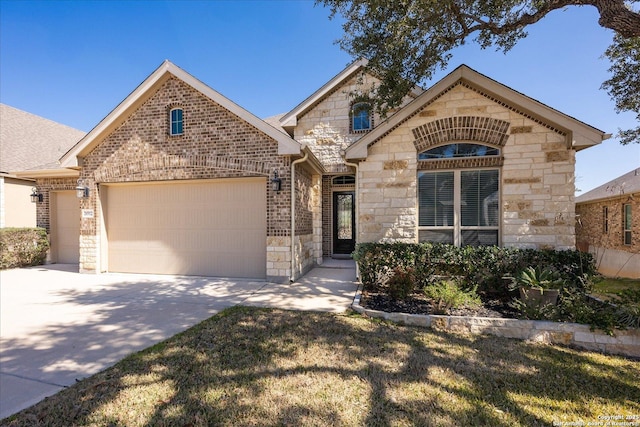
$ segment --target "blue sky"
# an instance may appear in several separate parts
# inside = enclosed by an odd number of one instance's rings
[[[345,67],[352,59],[333,42],[342,35],[341,19],[329,20],[329,11],[309,1],[160,1],[32,1],[0,0],[0,102],[88,132],[166,59],[172,62],[259,117],[266,117],[290,110]],[[633,113],[615,114],[613,103],[599,85],[608,78],[608,62],[600,57],[612,39],[612,32],[598,26],[596,9],[590,7],[571,7],[555,12],[530,28],[529,36],[508,53],[481,50],[472,42],[455,51],[448,67],[434,75],[434,83],[462,63],[518,91],[606,132],[615,134],[617,129],[635,126]],[[613,138],[597,146],[578,153],[576,169],[577,187],[584,192],[640,166],[640,145],[622,146]]]

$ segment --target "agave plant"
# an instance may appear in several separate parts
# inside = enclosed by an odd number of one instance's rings
[[[563,281],[558,272],[549,268],[543,268],[541,269],[530,266],[519,273],[515,281],[517,286],[543,290],[550,289],[558,289],[562,287]]]

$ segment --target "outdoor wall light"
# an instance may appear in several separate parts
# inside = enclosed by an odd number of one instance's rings
[[[41,203],[43,200],[43,196],[40,192],[39,194],[36,187],[33,187],[32,189],[32,193],[30,194],[31,202],[34,203]]]
[[[88,198],[89,196],[89,189],[88,187],[83,180],[78,180],[77,182],[78,184],[75,189],[76,191],[76,196],[81,199],[84,198]]]
[[[281,191],[281,187],[282,179],[278,177],[278,173],[277,170],[274,170],[273,178],[271,180],[271,185],[272,191],[277,192]]]

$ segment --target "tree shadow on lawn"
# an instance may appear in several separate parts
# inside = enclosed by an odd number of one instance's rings
[[[491,426],[548,425],[555,421],[598,421],[598,415],[630,415],[640,413],[639,363],[627,359],[577,351],[561,347],[535,345],[505,338],[459,335],[391,324],[357,316],[234,307],[173,338],[125,359],[113,367],[81,382],[5,421],[1,425],[194,425],[360,425],[379,426],[412,425],[486,425]]]

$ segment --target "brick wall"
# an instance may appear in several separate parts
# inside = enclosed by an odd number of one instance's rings
[[[277,142],[178,79],[171,78],[164,84],[112,133],[105,137],[84,160],[81,178],[87,182],[91,189],[90,198],[82,201],[82,208],[96,210],[96,219],[81,223],[81,270],[93,270],[98,267],[87,259],[95,260],[100,247],[99,236],[100,207],[97,188],[99,183],[161,181],[171,180],[225,178],[256,176],[266,176],[265,192],[267,192],[267,246],[273,237],[287,237],[290,233],[290,179],[282,179],[282,191],[275,193],[271,191],[270,179],[275,169],[281,177],[288,177],[290,158],[277,155]],[[184,134],[176,136],[169,135],[169,109],[180,106],[184,111]]]
[[[43,202],[37,204],[36,210],[37,226],[46,229],[48,235],[51,233],[51,210],[51,192],[65,190],[74,190],[77,185],[77,178],[41,178],[36,180],[36,186],[38,190],[43,196]]]
[[[607,276],[620,277],[640,278],[640,194],[630,195],[626,194],[621,197],[614,197],[610,199],[577,204],[576,213],[578,220],[576,227],[576,236],[578,249],[590,252],[594,255],[599,272]],[[632,216],[632,230],[631,245],[624,245],[623,226],[623,204],[631,204]],[[604,229],[604,217],[603,210],[607,207],[608,229]]]

